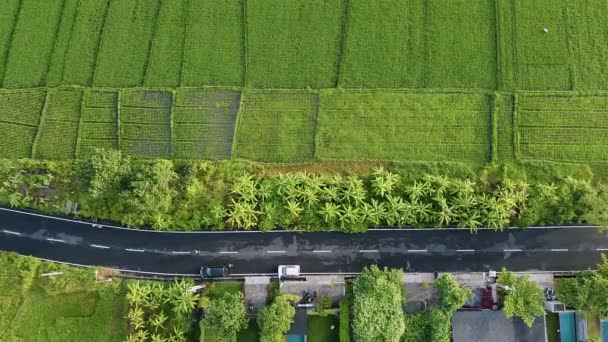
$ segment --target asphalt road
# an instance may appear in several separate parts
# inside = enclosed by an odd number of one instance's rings
[[[497,270],[504,266],[513,271],[563,271],[582,270],[592,267],[599,261],[601,252],[608,252],[608,232],[600,233],[595,227],[566,227],[511,229],[501,232],[490,230],[480,230],[474,235],[463,229],[372,230],[365,234],[278,232],[157,232],[116,228],[111,226],[94,227],[89,223],[64,219],[0,208],[0,249],[53,260],[85,265],[100,265],[128,270],[172,274],[196,274],[199,266],[233,264],[233,274],[275,274],[278,264],[300,264],[303,273],[357,273],[366,265],[377,264],[381,266],[398,267],[410,272],[457,271],[478,271]]]

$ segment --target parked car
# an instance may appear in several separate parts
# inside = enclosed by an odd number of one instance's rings
[[[300,266],[298,265],[280,265],[278,268],[278,274],[279,280],[283,278],[288,278],[299,277],[300,275]]]
[[[200,272],[201,277],[204,278],[213,278],[226,277],[230,275],[230,265],[226,266],[205,266],[201,267]]]

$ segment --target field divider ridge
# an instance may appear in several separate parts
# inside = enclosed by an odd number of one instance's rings
[[[513,128],[513,151],[516,161],[521,161],[520,144],[519,121],[518,117],[519,115],[518,110],[519,104],[518,106],[518,101],[520,94],[517,93],[513,95],[513,112],[512,116]]]
[[[31,152],[30,154],[31,158],[35,158],[37,146],[37,143],[40,137],[44,124],[46,115],[44,114],[46,113],[50,95],[50,91],[46,90],[45,93],[45,98],[43,106],[41,110],[40,117],[34,140],[32,144]]]
[[[182,44],[181,59],[179,74],[179,86],[181,87],[183,84],[183,74],[184,64],[186,52],[186,43],[188,39],[189,33],[190,14],[191,0],[185,0],[185,9],[186,13],[184,25],[184,31]]]
[[[76,143],[75,150],[75,158],[79,157],[80,152],[80,148],[82,137],[82,132],[83,128],[84,120],[83,112],[85,107],[84,105],[85,93],[83,89],[82,92],[80,107],[79,120],[78,126]]]
[[[155,17],[154,15],[155,20],[153,20],[154,24],[152,35],[148,44],[148,51],[146,59],[144,63],[143,74],[142,80],[140,84],[144,87],[147,83],[147,80],[150,62],[151,56],[156,38],[157,32],[158,31],[160,11],[165,0],[157,0],[157,7],[155,13]]]
[[[246,87],[249,85],[249,64],[248,57],[249,59],[248,42],[248,0],[242,0],[243,18],[243,64],[244,68],[243,73],[243,86]],[[236,126],[235,129],[236,131]]]
[[[318,120],[320,109],[320,102],[321,94],[318,92],[315,96],[314,104],[315,110],[313,121],[312,134],[311,155],[311,159],[315,159],[316,157],[316,153],[317,137],[316,139],[318,124]]]
[[[238,136],[240,125],[240,121],[246,106],[246,99],[248,88],[244,87],[240,93],[239,103],[239,107],[237,111],[234,123],[233,135],[230,152],[232,158],[233,157],[236,156],[236,151],[238,140]]]
[[[3,64],[0,70],[0,87],[4,87],[4,78],[6,73],[6,69],[8,65],[8,61],[10,52],[12,46],[13,40],[18,23],[21,12],[23,0],[19,0],[19,2],[15,11],[15,19],[11,28],[10,32],[8,36],[8,40],[5,44],[7,45],[5,49],[0,56],[3,58],[2,62]]]
[[[343,88],[344,84],[343,75],[344,70],[343,70],[346,53],[346,49],[348,29],[348,25],[350,14],[350,0],[343,0],[343,14],[341,19],[340,38],[338,44],[337,66],[336,75],[336,79],[335,88]]]
[[[59,16],[57,19],[55,31],[53,37],[53,47],[50,52],[49,56],[46,61],[47,62],[46,69],[43,77],[41,81],[41,85],[46,85],[47,83],[48,75],[50,70],[52,58],[54,52],[57,47],[57,42],[62,21],[66,3],[67,0],[62,0],[61,7],[59,12]]]
[[[116,119],[117,135],[116,140],[117,138],[117,149],[122,152],[122,148],[121,127],[121,115],[120,117],[121,109],[121,100],[122,90],[117,90],[117,98],[115,106],[116,114]]]
[[[113,0],[107,0],[106,2],[107,4],[103,18],[103,22],[100,26],[99,39],[96,46],[93,54],[95,57],[95,62],[92,68],[92,72],[88,81],[87,85],[91,86],[94,84],[95,76],[96,71],[99,60],[100,52],[102,46],[106,23],[107,23],[107,19],[111,5]]]
[[[174,141],[175,137],[174,126],[174,113],[175,103],[176,91],[172,89],[171,94],[171,103],[169,109],[169,127],[170,131],[169,146],[169,154],[171,158],[173,158],[175,154],[174,153],[174,148],[175,146]]]
[[[570,23],[570,18],[568,8],[568,0],[563,0],[563,16],[565,25],[566,37],[566,41],[568,49],[569,56],[568,61],[568,67],[570,78],[570,89],[574,91],[577,87],[576,69],[575,65],[573,61],[576,55],[575,49],[572,42],[573,38]]]
[[[489,102],[489,113],[490,127],[491,129],[489,133],[490,153],[490,161],[498,161],[498,115],[500,108],[498,99],[499,93],[495,93],[492,95],[487,97]]]

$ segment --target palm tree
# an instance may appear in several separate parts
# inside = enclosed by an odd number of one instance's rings
[[[172,300],[173,308],[174,313],[178,315],[188,315],[193,311],[196,306],[198,299],[198,293],[189,291],[185,287],[180,291],[174,291]]]
[[[297,201],[293,200],[288,200],[286,205],[285,208],[290,214],[291,215],[291,219],[294,220],[298,219],[303,209]]]
[[[162,335],[158,334],[151,334],[150,339],[151,342],[166,342],[169,340],[165,338]]]
[[[138,305],[148,306],[151,292],[151,288],[149,284],[138,281],[133,281],[128,283],[127,288],[128,288],[126,298],[132,306],[140,306]]]
[[[128,312],[127,317],[132,327],[137,330],[137,329],[141,329],[145,327],[144,320],[144,311],[138,306],[132,306]]]
[[[399,176],[388,171],[383,168],[377,168],[373,173],[374,177],[371,182],[372,188],[375,194],[380,197],[384,197],[389,194],[397,187],[399,180]]]
[[[174,326],[173,327],[172,332],[169,338],[169,341],[174,342],[185,342],[186,340],[185,334],[183,330],[180,326],[176,325]]]
[[[157,329],[161,329],[162,328],[164,323],[168,320],[168,316],[166,316],[162,310],[157,314],[156,314],[149,318],[150,323],[153,327]]]
[[[232,198],[232,206],[228,213],[228,217],[227,222],[231,225],[238,228],[250,229],[256,225],[258,221],[258,215],[262,213],[255,209],[256,205],[255,203],[243,201],[235,201]]]
[[[304,189],[300,190],[299,193],[300,197],[302,198],[303,202],[309,206],[313,206],[319,203],[319,195],[320,189],[312,186],[305,186]]]
[[[319,211],[318,213],[323,216],[325,222],[329,223],[334,222],[337,217],[339,216],[340,212],[339,205],[336,204],[331,202],[325,202],[323,207]]]
[[[334,202],[338,200],[339,198],[339,188],[333,184],[328,184],[328,185],[322,188],[321,191],[321,196],[325,201]]]
[[[348,226],[356,227],[362,223],[362,218],[359,209],[348,204],[341,205],[340,216],[340,223],[342,228],[348,228]],[[352,230],[351,228],[347,230]]]
[[[407,187],[406,191],[409,195],[412,202],[416,202],[418,201],[429,192],[430,184],[427,182],[421,182],[415,181],[411,186]]]
[[[385,217],[385,211],[384,204],[379,202],[375,199],[371,199],[371,204],[367,203],[364,203],[360,210],[361,210],[361,214],[363,221],[376,226],[380,225],[381,220]]]
[[[350,204],[359,205],[365,201],[366,194],[362,180],[356,177],[348,177],[344,184],[344,188],[342,189],[342,193],[341,200]]]
[[[148,332],[144,330],[137,330],[137,331],[129,335],[126,339],[127,342],[146,342],[148,338]]]
[[[247,174],[237,178],[233,184],[231,193],[237,194],[241,198],[246,201],[255,201],[257,194],[257,183],[250,174]]]

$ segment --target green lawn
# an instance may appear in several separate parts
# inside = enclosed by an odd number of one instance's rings
[[[220,282],[214,282],[209,284],[206,293],[205,291],[205,295],[212,299],[218,298],[225,293],[237,293],[242,291],[243,282],[225,281]]]
[[[308,324],[307,333],[307,341],[312,342],[332,342],[339,341],[339,320],[337,316],[333,315],[329,315],[325,317],[318,316],[314,315],[309,315],[307,323]],[[333,330],[331,329],[333,325]]]
[[[122,287],[108,286],[104,284],[95,283],[94,269],[77,269],[49,264],[6,253],[0,253],[0,313],[0,340],[7,341],[19,340],[30,341],[122,341],[124,337],[124,291]],[[39,277],[40,274],[59,270],[64,274],[53,279]]]

